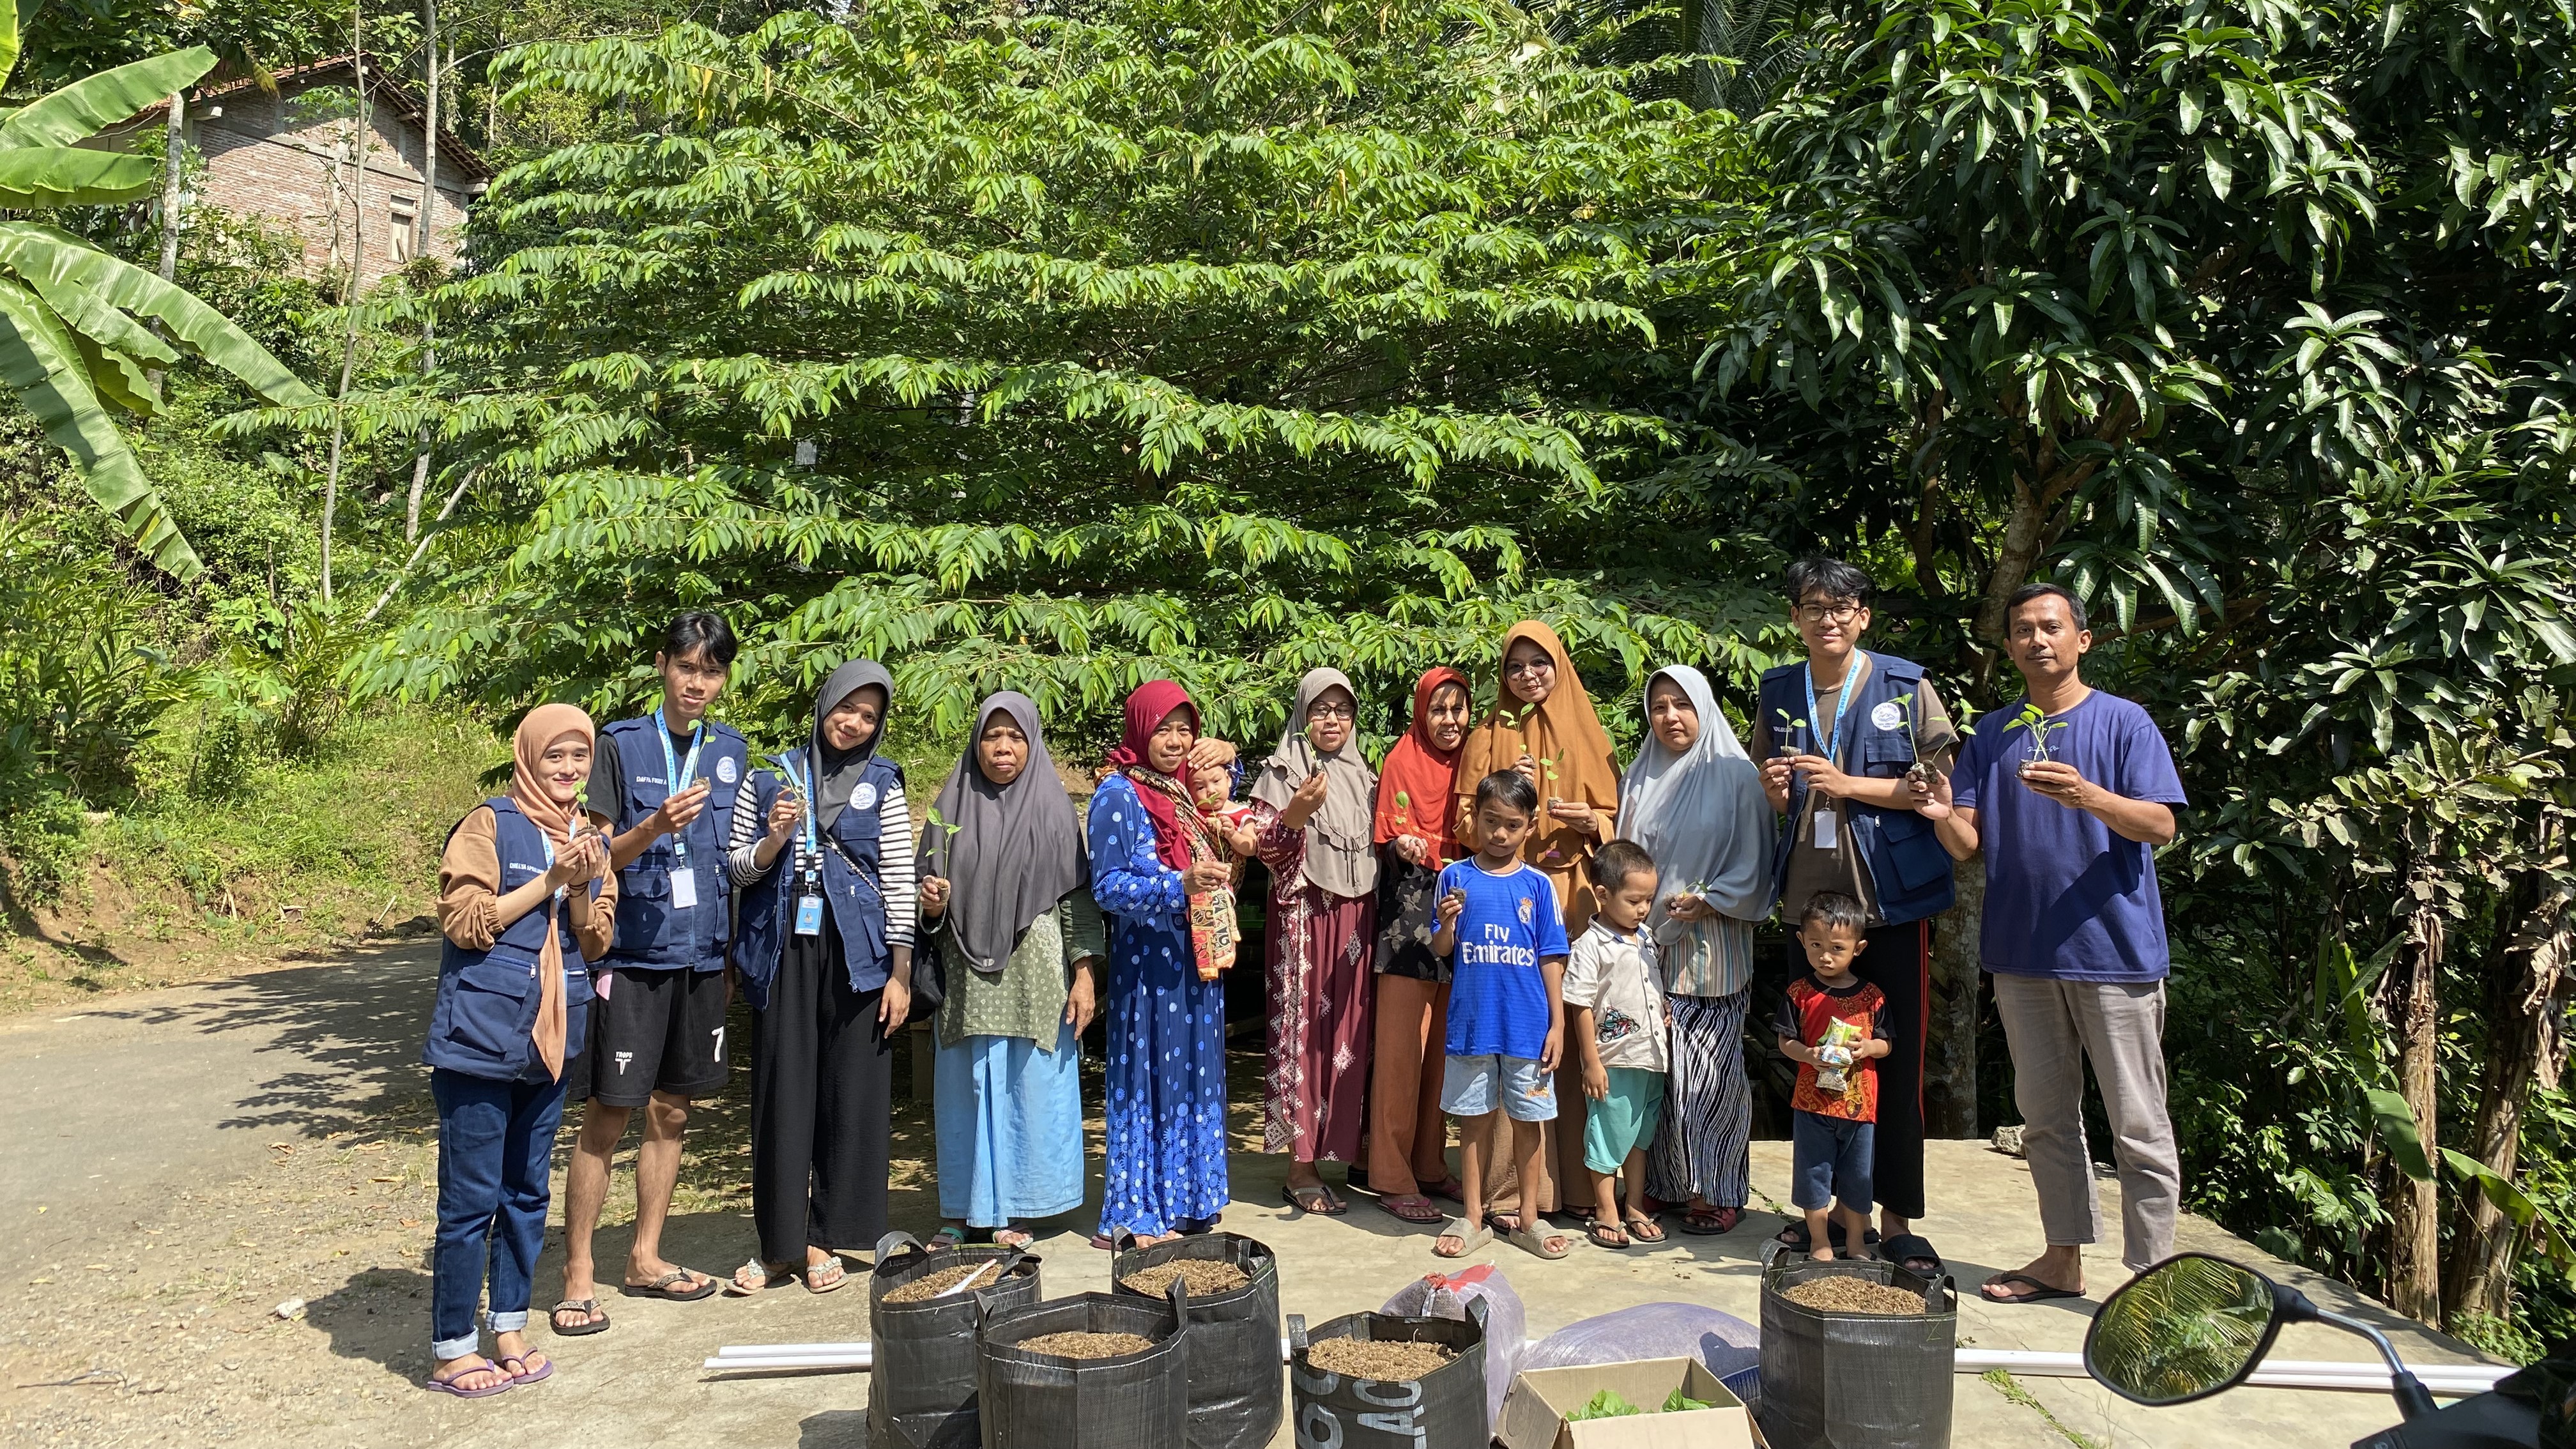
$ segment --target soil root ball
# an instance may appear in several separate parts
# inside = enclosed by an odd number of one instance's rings
[[[1451,1349],[1435,1343],[1372,1340],[1356,1338],[1330,1338],[1309,1343],[1306,1360],[1315,1369],[1352,1378],[1385,1381],[1408,1381],[1420,1379],[1451,1361],[1455,1356]]]
[[[1901,1316],[1925,1314],[1923,1297],[1907,1289],[1846,1274],[1822,1276],[1779,1291],[1781,1296],[1802,1306],[1825,1312]]]

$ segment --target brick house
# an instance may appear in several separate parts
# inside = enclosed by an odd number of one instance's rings
[[[350,55],[277,72],[272,93],[248,79],[210,86],[189,97],[184,122],[188,143],[207,163],[192,203],[268,219],[303,239],[303,272],[317,279],[345,275],[355,249],[361,291],[413,259],[422,208],[429,207],[429,253],[452,260],[467,206],[484,191],[494,170],[442,126],[433,196],[423,197],[428,137],[423,99],[370,55],[366,62],[368,125],[363,168],[357,166],[357,67]],[[164,106],[137,118],[140,128],[166,125]]]

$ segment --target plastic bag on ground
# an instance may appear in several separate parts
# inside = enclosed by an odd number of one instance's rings
[[[1503,1400],[1521,1367],[1526,1347],[1526,1312],[1521,1298],[1494,1264],[1477,1264],[1453,1274],[1430,1274],[1402,1288],[1383,1305],[1381,1313],[1407,1317],[1442,1317],[1466,1322],[1468,1303],[1482,1300],[1487,1306],[1484,1370],[1489,1422],[1498,1421]]]
[[[1696,1357],[1749,1407],[1758,1407],[1759,1330],[1756,1325],[1705,1305],[1667,1301],[1630,1307],[1575,1322],[1529,1345],[1518,1366],[1524,1371],[1676,1357]]]

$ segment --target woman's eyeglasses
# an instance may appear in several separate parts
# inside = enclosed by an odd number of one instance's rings
[[[1317,703],[1308,709],[1307,716],[1308,720],[1351,720],[1355,718],[1355,707],[1347,704],[1329,703]]]
[[[1507,665],[1504,672],[1508,676],[1517,677],[1536,674],[1552,674],[1555,666],[1551,659],[1541,658],[1526,658],[1518,662]]]

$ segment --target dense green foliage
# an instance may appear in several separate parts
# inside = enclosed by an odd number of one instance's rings
[[[338,613],[309,606],[310,538],[283,553],[284,585],[252,588],[255,529],[218,544],[186,610],[223,643],[196,684],[284,756],[353,690],[512,711],[549,696],[619,712],[649,701],[651,632],[677,606],[722,607],[751,641],[725,713],[769,739],[793,729],[810,679],[853,652],[896,665],[898,748],[955,731],[983,689],[1028,688],[1079,760],[1137,678],[1181,677],[1238,740],[1275,729],[1296,672],[1321,661],[1351,669],[1381,738],[1421,665],[1461,662],[1492,688],[1492,640],[1525,611],[1558,624],[1623,742],[1644,671],[1671,658],[1715,668],[1735,700],[1790,641],[1768,580],[1796,552],[1850,554],[1887,585],[1873,642],[1915,655],[1970,709],[2009,705],[2016,684],[1988,642],[2001,597],[2034,576],[2069,582],[2098,614],[2090,678],[2147,702],[2174,740],[2194,803],[2162,864],[2177,953],[2170,1043],[2192,1203],[2267,1245],[2511,1351],[2576,1326],[2560,1230],[2576,1223],[2576,1108],[2558,1080],[2576,904],[2568,853],[2576,631],[2568,272],[2576,15],[2526,0],[2332,5],[2266,0],[1875,0],[1664,11],[1440,0],[1395,7],[1116,0],[1024,11],[898,0],[838,24],[801,12],[637,33],[646,9],[601,1],[555,21],[458,11],[496,35],[610,38],[503,50],[471,82],[516,87],[474,125],[514,148],[454,275],[405,277],[365,303]],[[143,434],[212,497],[276,486],[307,519],[327,407],[246,412],[206,435]],[[402,480],[424,426],[455,513],[407,548]],[[279,355],[338,359],[338,314],[274,307]],[[1650,33],[1689,23],[1746,65],[1708,70]],[[182,369],[194,409],[247,400]]]

